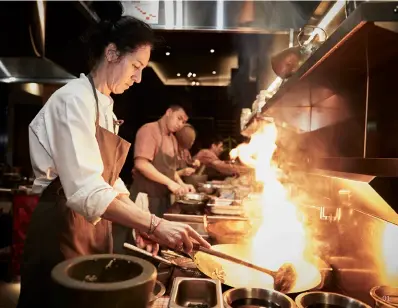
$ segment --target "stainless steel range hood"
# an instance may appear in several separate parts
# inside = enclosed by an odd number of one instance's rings
[[[130,15],[141,19],[151,24],[154,29],[179,30],[220,31],[252,32],[257,33],[287,34],[291,28],[298,29],[305,25],[308,20],[309,16],[305,16],[299,5],[293,1],[258,1],[248,0],[232,1],[216,0],[206,1],[184,0],[162,0],[158,1],[149,0],[145,1],[122,1],[124,9],[126,15]]]
[[[0,82],[7,83],[38,83],[61,84],[67,83],[69,81],[77,77],[67,72],[61,67],[45,57],[45,1],[37,1],[34,6],[33,15],[33,22],[29,25],[31,44],[37,57],[0,57]],[[35,45],[35,38],[40,43]]]
[[[21,58],[21,57],[13,58],[15,57],[0,57],[0,82],[7,83],[32,83],[30,82],[38,83],[59,84],[63,84],[77,77],[67,72],[62,68],[46,58],[32,57]]]

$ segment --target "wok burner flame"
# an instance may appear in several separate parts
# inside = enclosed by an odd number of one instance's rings
[[[285,263],[292,263],[297,270],[297,280],[293,291],[310,289],[317,286],[321,281],[320,272],[315,265],[309,262],[309,257],[315,255],[309,246],[310,240],[303,225],[299,219],[299,213],[295,204],[289,199],[288,192],[279,179],[283,173],[272,160],[276,147],[277,129],[274,123],[265,123],[252,135],[249,143],[239,145],[231,154],[239,157],[241,162],[254,169],[256,181],[263,187],[259,200],[255,205],[256,209],[250,209],[250,213],[255,213],[251,219],[258,222],[258,230],[252,240],[251,250],[252,262],[258,265],[275,271]]]

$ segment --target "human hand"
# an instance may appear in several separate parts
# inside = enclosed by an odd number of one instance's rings
[[[196,190],[193,185],[189,184],[184,184],[184,187],[188,190],[187,193],[189,192],[190,193],[195,193],[196,191]]]
[[[191,188],[188,185],[184,184],[181,185],[175,182],[172,183],[168,185],[168,189],[174,194],[178,196],[180,196],[185,195],[185,194],[190,192]],[[193,193],[195,191],[194,189]]]
[[[183,171],[183,176],[189,176],[193,174],[194,172],[195,174],[195,170],[194,168],[186,167],[188,168],[184,168]]]
[[[135,238],[137,247],[145,250],[148,252],[152,253],[155,257],[158,253],[159,249],[159,244],[150,238],[146,233],[135,230]]]
[[[205,240],[191,227],[189,225],[178,222],[173,222],[162,219],[155,230],[152,236],[153,240],[157,241],[158,243],[163,244],[174,250],[179,251],[183,250],[187,253],[191,252],[193,248],[193,244],[192,240],[194,240],[204,247],[209,248],[212,246]]]
[[[197,159],[193,161],[192,166],[197,168],[200,167],[201,164],[199,160]]]

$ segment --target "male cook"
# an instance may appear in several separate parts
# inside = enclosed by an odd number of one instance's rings
[[[146,193],[148,197],[149,208],[150,212],[162,218],[170,205],[170,195],[173,193],[178,195],[194,191],[193,185],[184,184],[177,172],[178,152],[178,145],[174,133],[180,130],[188,120],[187,114],[183,107],[176,105],[172,105],[167,110],[165,114],[157,121],[145,124],[137,132],[134,149],[134,156],[133,183],[130,190],[130,196],[134,201],[138,193]]]

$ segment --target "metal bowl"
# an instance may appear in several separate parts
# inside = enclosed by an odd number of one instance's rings
[[[337,307],[346,308],[372,308],[364,303],[356,299],[339,294],[335,293],[316,291],[312,292],[306,292],[298,295],[295,300],[296,304],[298,308],[308,308],[325,307],[330,306],[334,308],[339,308]]]
[[[375,307],[392,308],[397,308],[398,306],[398,288],[396,287],[382,286],[376,286],[371,289],[370,293],[371,297],[375,300]]]
[[[223,293],[224,308],[234,308],[242,306],[243,307],[269,307],[288,308],[292,308],[296,307],[294,301],[287,296],[282,293],[270,289],[250,288],[235,288],[227,291]]]
[[[206,193],[207,194],[211,194],[215,193],[216,189],[211,183],[199,183],[198,186],[197,190],[200,192]]]

